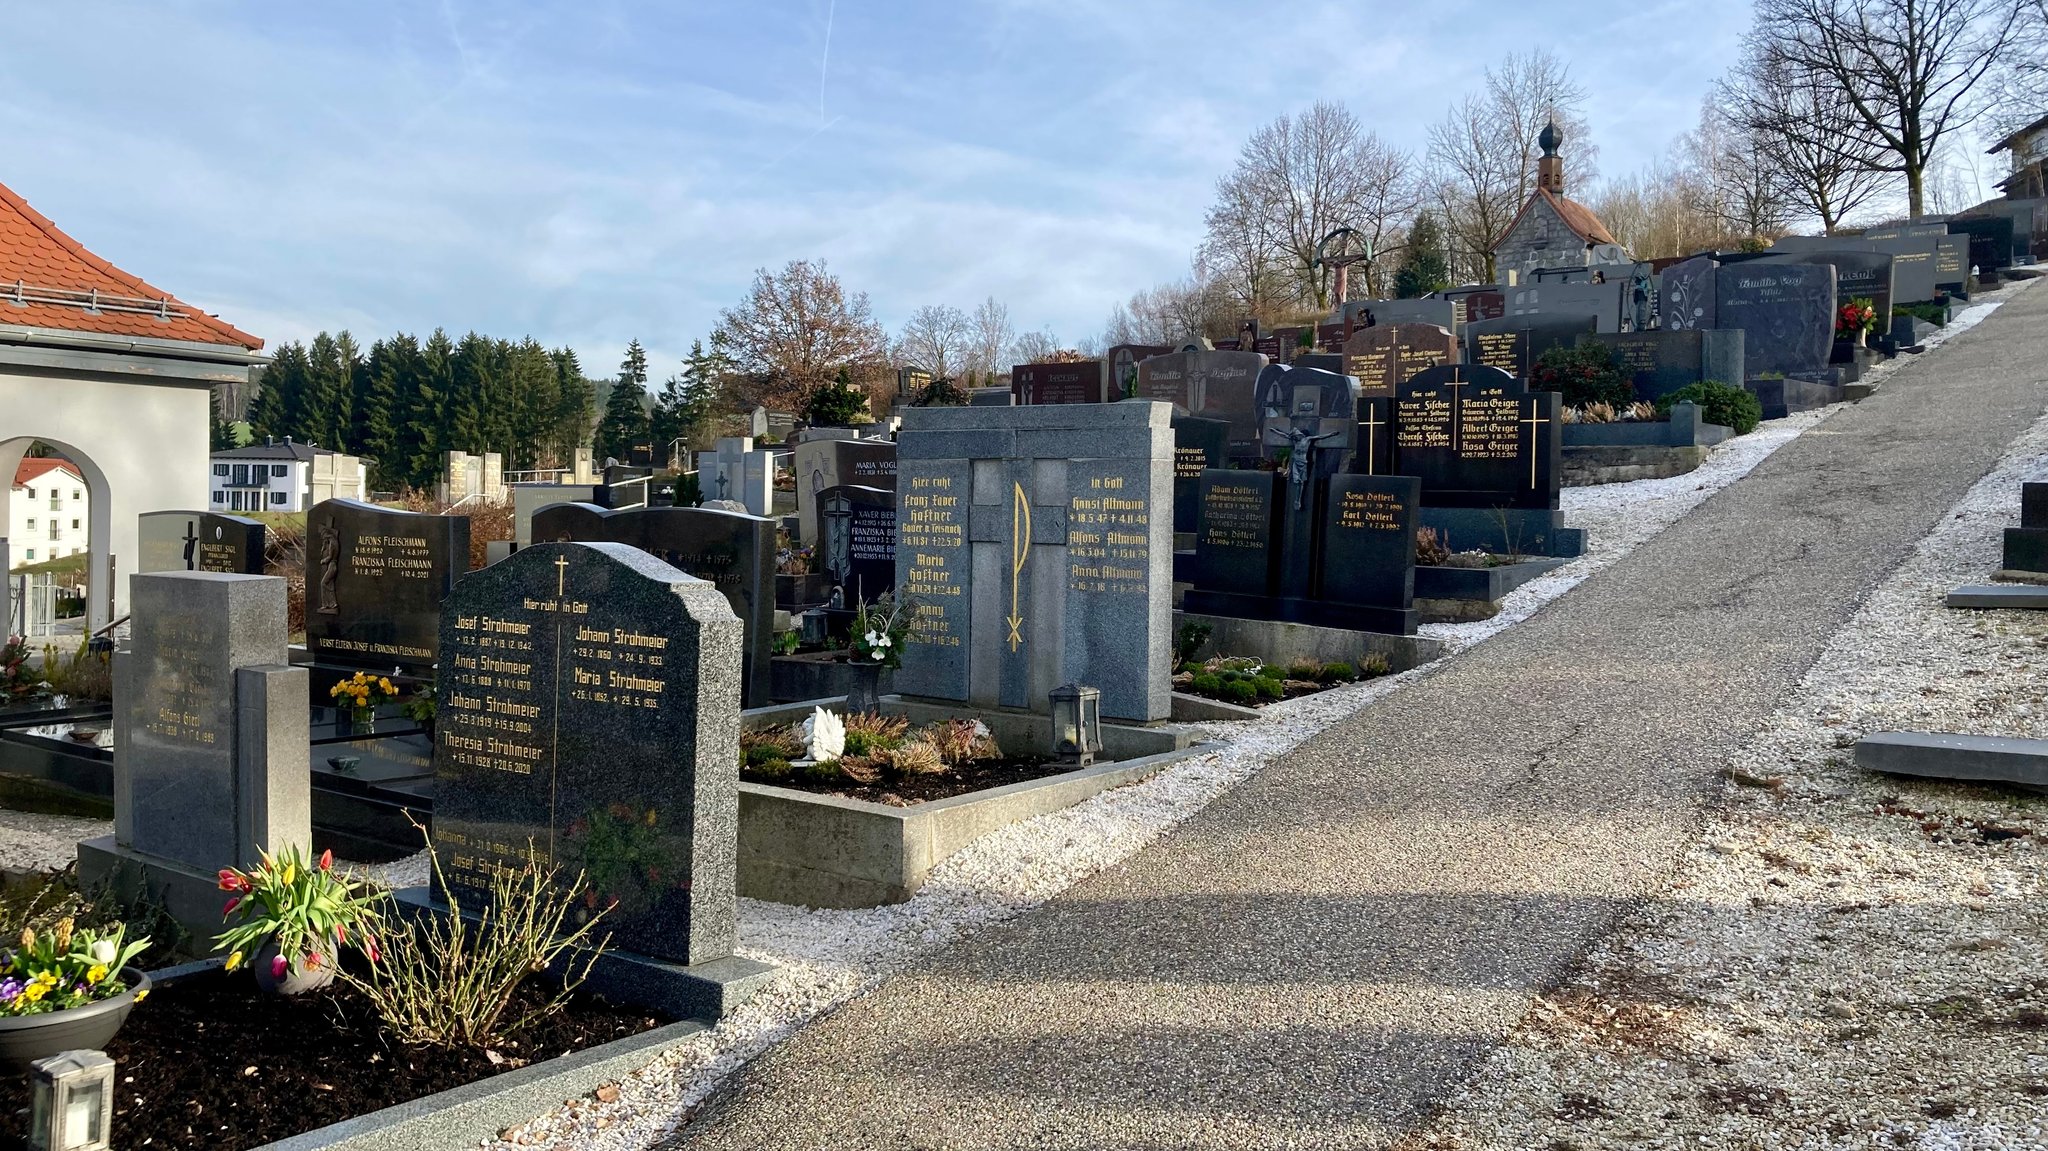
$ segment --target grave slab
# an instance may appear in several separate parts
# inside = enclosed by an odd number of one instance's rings
[[[2004,609],[2031,610],[2048,610],[2048,586],[1987,584],[1960,586],[1949,592],[1945,600],[1945,607],[1960,609],[1993,610]]]
[[[2017,738],[1941,733],[1887,732],[1864,735],[1855,746],[1856,765],[1866,770],[1944,779],[2015,783],[2033,787],[2048,787],[2048,741]]]

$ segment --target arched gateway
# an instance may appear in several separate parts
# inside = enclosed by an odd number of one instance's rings
[[[40,441],[75,461],[89,488],[90,544],[88,622],[96,629],[126,610],[126,579],[137,554],[138,516],[144,512],[207,506],[211,388],[219,383],[245,387],[263,341],[193,308],[92,254],[0,184],[0,474],[12,476],[30,446]],[[7,524],[13,494],[0,484],[0,524]],[[27,541],[6,541],[0,552],[19,555]]]

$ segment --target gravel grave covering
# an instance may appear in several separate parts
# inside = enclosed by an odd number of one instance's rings
[[[1854,767],[1852,745],[1863,733],[1907,730],[2048,738],[2040,665],[2048,645],[2048,613],[1947,610],[1941,599],[1957,583],[1985,580],[2000,564],[2001,528],[2016,524],[2019,483],[2048,479],[2048,416],[2031,428],[1865,603],[1769,724],[1727,767],[1728,779],[1664,896],[1633,914],[1561,988],[1537,1000],[1517,1031],[1411,1149],[1858,1148],[1984,1149],[2048,1147],[2048,793],[1878,775]]]

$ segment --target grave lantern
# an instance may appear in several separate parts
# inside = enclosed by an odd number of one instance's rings
[[[1090,765],[1102,748],[1100,721],[1100,692],[1097,688],[1070,683],[1053,689],[1049,694],[1051,706],[1055,756],[1060,763],[1082,766]]]
[[[110,1134],[114,1061],[98,1050],[73,1050],[31,1063],[32,1099],[28,1146],[35,1151],[106,1151],[110,1146]]]

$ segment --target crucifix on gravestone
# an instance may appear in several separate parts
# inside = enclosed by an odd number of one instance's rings
[[[1285,444],[1289,446],[1288,476],[1294,499],[1293,506],[1297,511],[1305,508],[1305,497],[1315,473],[1313,465],[1317,447],[1320,443],[1342,434],[1341,429],[1314,436],[1297,426],[1283,432],[1277,429],[1269,429],[1267,442],[1272,445]]]
[[[854,515],[851,499],[843,493],[835,493],[821,504],[821,517],[824,522],[824,547],[826,572],[834,587],[844,588],[849,584],[852,565],[852,522]]]
[[[183,539],[184,547],[182,557],[185,565],[184,570],[190,571],[197,570],[196,557],[198,544],[200,540],[197,530],[197,520],[187,522],[187,529]]]
[[[1287,470],[1293,498],[1283,528],[1280,595],[1300,597],[1310,594],[1314,575],[1313,554],[1327,478],[1350,469],[1357,439],[1357,383],[1351,376],[1317,369],[1274,364],[1261,371],[1258,388],[1263,415],[1261,441],[1269,449],[1286,444],[1290,453]]]

